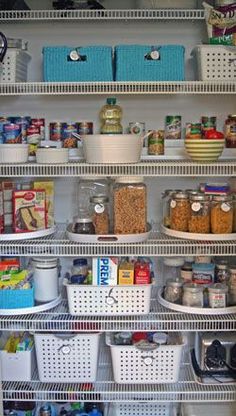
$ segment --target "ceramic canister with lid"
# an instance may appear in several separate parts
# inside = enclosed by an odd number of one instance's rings
[[[43,303],[51,301],[57,298],[59,293],[58,283],[59,273],[59,260],[56,258],[48,257],[42,258],[44,257],[32,257],[33,276],[34,284],[35,300],[39,303]]]

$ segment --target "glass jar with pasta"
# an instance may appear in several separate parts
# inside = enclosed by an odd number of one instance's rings
[[[170,203],[170,228],[177,231],[188,232],[188,226],[190,215],[190,206],[189,197],[187,193],[183,192],[178,192],[174,194],[173,193]]]
[[[236,230],[236,194],[234,194],[236,193],[232,194],[233,202],[233,231],[235,234]]]
[[[190,195],[190,209],[189,228],[189,232],[194,233],[210,233],[210,198],[208,195],[202,194],[198,194],[194,195]]]
[[[215,195],[212,197],[211,208],[211,232],[215,234],[223,234],[232,233],[233,229],[233,201],[232,196],[226,195]]]

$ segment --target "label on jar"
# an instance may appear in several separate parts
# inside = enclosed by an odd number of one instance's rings
[[[94,208],[95,212],[99,214],[103,213],[105,209],[104,205],[102,204],[96,204]]]
[[[226,298],[225,294],[214,294],[210,295],[209,303],[211,308],[222,308],[226,307]]]
[[[194,202],[193,204],[192,202],[191,208],[194,212],[198,212],[201,208],[201,204],[198,202]]]
[[[171,200],[170,206],[172,207],[170,208],[175,208],[176,206],[176,201],[175,200]]]
[[[230,205],[226,203],[222,203],[221,206],[221,210],[225,212],[229,212],[231,208]]]

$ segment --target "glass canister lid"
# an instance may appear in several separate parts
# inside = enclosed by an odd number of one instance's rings
[[[107,203],[109,202],[109,198],[107,196],[103,195],[98,195],[90,197],[90,203],[98,204],[102,204]]]
[[[118,177],[115,181],[117,183],[143,183],[144,181],[144,177],[140,176],[126,176],[122,177]]]
[[[42,267],[44,266],[45,268],[50,267],[57,266],[58,264],[59,259],[58,258],[50,257],[34,257],[33,256],[32,261],[34,264],[35,265],[39,264],[41,268]]]
[[[164,260],[164,264],[165,266],[174,267],[180,267],[184,265],[184,258],[180,257],[165,257]]]
[[[181,192],[175,192],[172,196],[173,199],[181,199],[179,200],[183,199],[187,199],[189,198],[189,194],[184,191],[179,191]]]

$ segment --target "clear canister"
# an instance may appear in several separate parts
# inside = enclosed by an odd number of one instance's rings
[[[211,232],[214,234],[223,234],[232,233],[233,227],[233,201],[232,196],[226,195],[213,195],[211,203]]]
[[[167,189],[169,190],[165,190],[162,194],[162,203],[163,221],[163,225],[168,228],[170,227],[170,203],[171,197],[176,191]]]
[[[35,300],[39,303],[43,303],[51,301],[58,297],[59,289],[58,285],[59,271],[59,259],[55,258],[45,257],[36,257],[31,259],[33,270],[34,292],[35,296]]]
[[[168,281],[167,279],[166,285],[164,289],[164,299],[169,302],[177,304],[182,304],[183,286],[183,281],[181,280],[175,280],[169,279]]]
[[[74,216],[79,214],[80,217],[84,216],[89,213],[90,202],[90,198],[93,196],[101,195],[109,197],[110,188],[110,184],[108,178],[101,178],[94,176],[95,177],[84,177],[79,179],[77,190],[74,195],[76,199],[73,204],[75,208]]]
[[[194,233],[210,233],[210,199],[208,195],[202,194],[197,194],[195,195],[191,194],[190,197],[190,215],[188,227],[189,228],[189,232]]]
[[[216,283],[217,284],[213,284],[212,286],[208,288],[209,298],[209,306],[212,308],[223,308],[227,306],[227,301],[228,287],[226,284]]]
[[[233,232],[236,233],[236,193],[234,193],[233,195],[232,193],[233,203]]]
[[[191,307],[203,307],[204,303],[204,297],[203,293],[204,291],[204,287],[193,283],[188,283],[183,286],[183,305]]]
[[[190,215],[190,207],[189,196],[187,193],[183,192],[178,192],[174,194],[173,194],[171,198],[170,205],[170,228],[174,230],[185,232],[189,231],[188,230],[188,226]]]
[[[109,233],[110,223],[110,217],[109,212],[110,214],[109,203],[109,198],[105,196],[101,195],[100,196],[98,195],[99,196],[94,196],[90,198],[90,212],[93,222],[95,229],[95,234],[101,235],[103,234],[107,234]]]
[[[114,229],[114,234],[133,234],[146,232],[147,226],[147,203],[146,186],[143,182],[143,177],[134,177],[128,176],[126,177],[121,177],[116,179],[113,191],[113,207]]]

